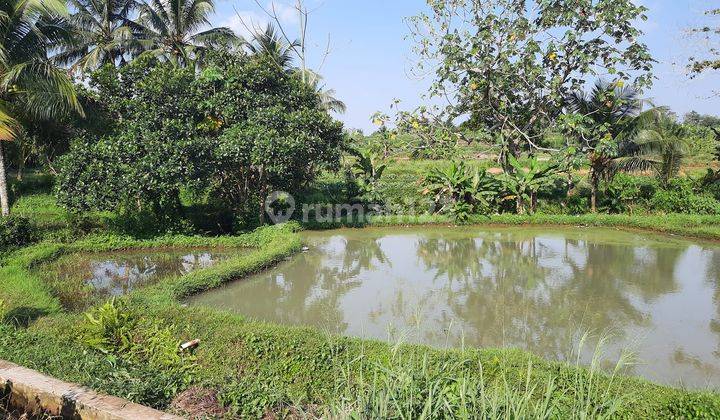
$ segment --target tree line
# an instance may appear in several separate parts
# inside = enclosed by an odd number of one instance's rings
[[[213,0],[33,0],[3,0],[0,12],[0,70],[2,77],[0,85],[0,202],[3,216],[9,213],[5,160],[6,142],[13,141],[10,158],[16,163],[18,179],[22,176],[22,170],[29,161],[47,166],[56,173],[55,157],[68,151],[70,139],[91,129],[100,130],[106,122],[97,118],[97,108],[104,100],[90,80],[93,74],[105,68],[123,68],[139,58],[150,59],[179,68],[189,68],[197,72],[204,69],[212,52],[223,51],[232,55],[265,57],[267,63],[292,76],[299,76],[316,93],[321,108],[327,111],[344,112],[346,105],[333,96],[334,92],[326,89],[319,74],[294,66],[293,46],[270,25],[264,30],[256,30],[251,40],[244,40],[227,27],[211,27],[210,18],[216,7]],[[84,118],[90,108],[93,118]]]

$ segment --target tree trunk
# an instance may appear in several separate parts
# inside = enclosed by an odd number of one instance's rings
[[[531,191],[531,213],[535,213],[537,208],[537,192],[533,191],[532,193]]]
[[[520,215],[524,213],[524,205],[522,197],[519,194],[516,200],[516,213]]]
[[[264,166],[260,164],[259,171],[259,179],[261,187],[260,188],[260,204],[259,221],[260,225],[264,225],[266,221],[266,214],[265,203],[267,192],[267,186],[265,181],[265,177]]]
[[[597,210],[597,196],[599,180],[597,173],[593,167],[591,167],[590,172],[591,195],[590,200],[591,212],[596,214]]]
[[[515,169],[510,163],[510,157],[517,159],[519,159],[521,152],[520,145],[516,139],[510,139],[505,145],[505,150],[502,151],[500,155],[499,162],[504,172],[509,174],[515,173]]]
[[[5,169],[4,159],[3,152],[3,142],[4,141],[0,140],[0,203],[1,213],[3,217],[9,216],[9,205],[7,185],[7,181]]]
[[[568,173],[567,184],[566,198],[569,198],[571,195],[571,193],[574,188],[574,184],[573,180],[572,175],[569,171]]]

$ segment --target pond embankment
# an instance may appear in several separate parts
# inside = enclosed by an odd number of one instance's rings
[[[128,420],[133,419],[156,420],[173,420],[181,418],[116,397],[99,394],[87,388],[74,384],[61,381],[38,372],[0,359],[0,395],[9,401],[9,408],[28,414],[41,414],[46,417],[79,418],[86,420]]]

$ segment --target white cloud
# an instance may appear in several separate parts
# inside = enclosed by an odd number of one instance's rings
[[[274,9],[274,12],[278,17],[280,21],[283,25],[295,24],[298,20],[298,13],[297,9],[293,6],[289,4],[279,1],[270,1],[265,9],[272,12]]]
[[[251,38],[253,33],[264,29],[269,21],[268,17],[262,14],[251,11],[237,11],[230,17],[219,25],[232,29],[237,35],[247,39]]]
[[[271,14],[274,13],[287,32],[292,33],[296,32],[296,28],[298,20],[298,13],[294,6],[288,4],[280,1],[271,1],[263,6],[265,11],[259,9],[255,10],[235,10],[231,16],[220,24],[220,26],[228,27],[233,30],[236,34],[247,39],[255,32],[264,30],[268,23],[276,24],[273,18],[267,15],[266,11]]]

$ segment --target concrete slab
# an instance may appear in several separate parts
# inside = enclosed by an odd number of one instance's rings
[[[173,420],[182,418],[116,397],[99,394],[85,387],[61,381],[38,372],[0,359],[0,395],[9,396],[11,406],[22,408],[30,412],[44,412],[50,415],[73,419],[104,420],[144,419],[151,420]]]

